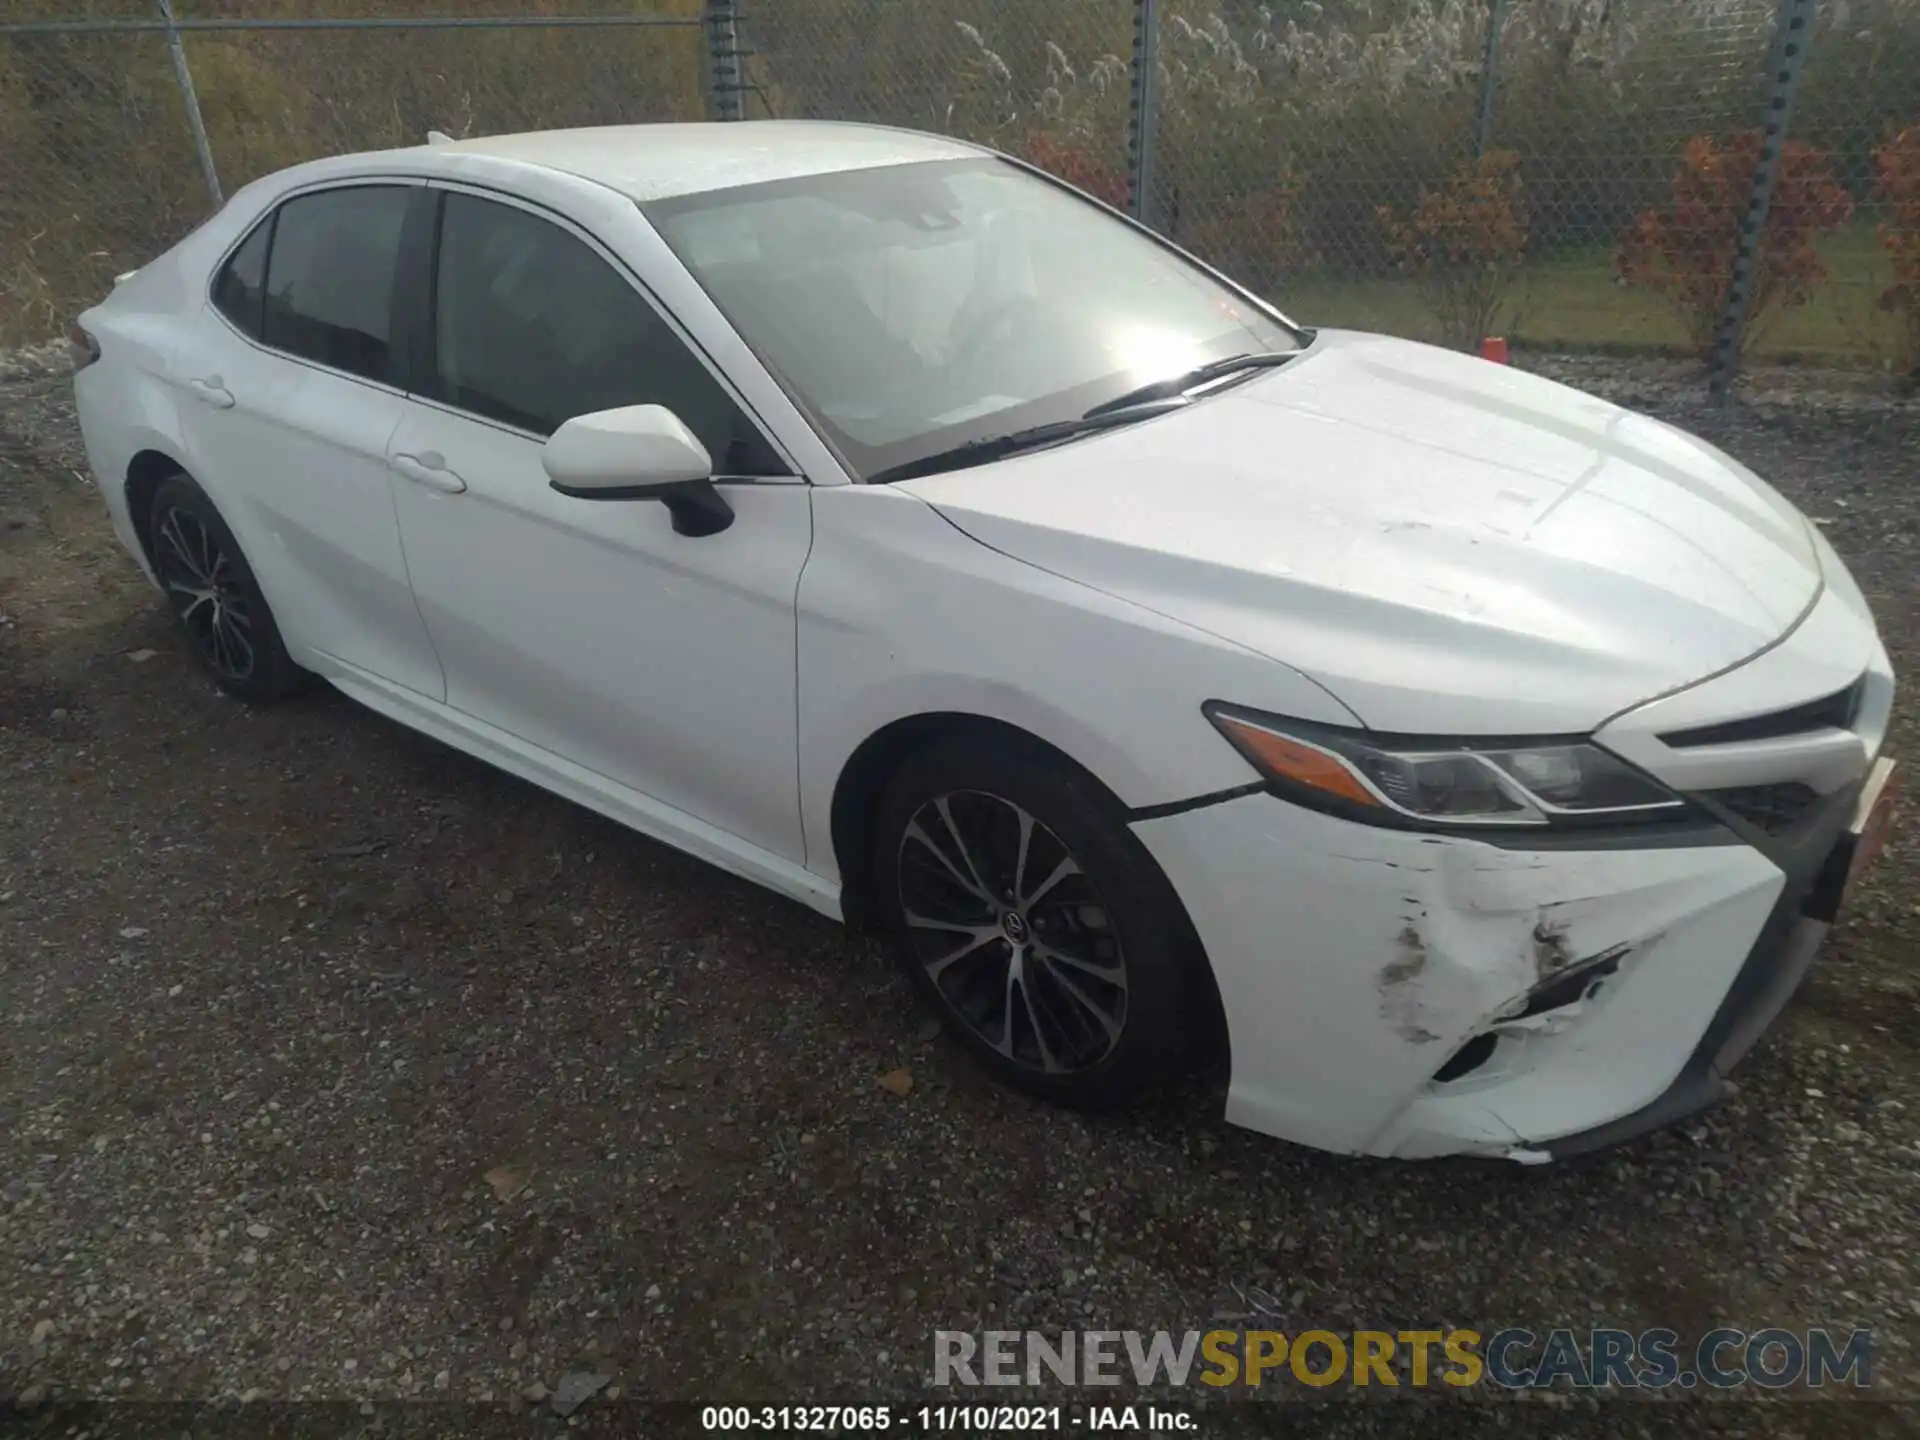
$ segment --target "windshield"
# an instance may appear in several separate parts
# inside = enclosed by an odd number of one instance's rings
[[[1230,355],[1297,350],[1300,341],[1285,326],[1169,249],[1072,193],[1000,160],[986,158],[845,171],[690,195],[647,205],[646,213],[735,327],[862,478],[1009,430],[1073,418],[1142,385]]]

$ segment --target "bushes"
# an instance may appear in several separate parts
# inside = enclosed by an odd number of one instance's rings
[[[1127,210],[1129,201],[1129,183],[1126,174],[1097,160],[1083,149],[1044,131],[1036,131],[1028,135],[1018,153],[1030,163],[1117,209]]]
[[[1182,243],[1210,264],[1259,293],[1273,295],[1293,273],[1310,262],[1310,252],[1300,224],[1297,207],[1303,186],[1299,177],[1288,170],[1271,183],[1247,196],[1233,212],[1216,215],[1180,237]]]
[[[1881,305],[1901,318],[1903,349],[1899,361],[1905,374],[1920,379],[1920,125],[1907,127],[1885,141],[1875,152],[1879,192],[1889,209],[1890,217],[1878,227],[1879,237],[1892,262],[1893,282],[1881,295]]]
[[[1709,357],[1726,304],[1742,220],[1748,207],[1761,146],[1760,132],[1751,130],[1726,141],[1699,135],[1688,142],[1673,181],[1669,208],[1643,212],[1621,245],[1616,259],[1621,277],[1662,294],[1678,313],[1695,353]],[[1763,236],[1744,341],[1750,343],[1774,314],[1805,303],[1826,271],[1813,242],[1841,226],[1852,215],[1853,199],[1834,180],[1826,153],[1804,143],[1788,140],[1781,149],[1779,173]]]
[[[1399,267],[1416,278],[1424,300],[1440,322],[1443,341],[1457,349],[1474,350],[1491,331],[1512,290],[1526,249],[1528,220],[1525,189],[1518,173],[1518,157],[1511,151],[1496,150],[1458,168],[1440,189],[1424,191],[1408,219],[1402,220],[1391,207],[1381,206],[1378,212],[1390,256]]]

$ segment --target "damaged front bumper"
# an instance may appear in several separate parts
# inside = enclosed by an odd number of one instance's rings
[[[1234,1123],[1331,1151],[1410,1158],[1469,1152],[1536,1162],[1609,1145],[1680,1119],[1724,1096],[1727,1076],[1797,987],[1832,918],[1823,869],[1851,815],[1853,791],[1830,795],[1788,846],[1762,851],[1711,821],[1685,831],[1559,843],[1531,835],[1507,843],[1362,826],[1259,794],[1140,822],[1134,828],[1183,897],[1211,959],[1227,1018],[1233,1065],[1226,1117]]]
[[[1850,786],[1827,798],[1787,844],[1768,847],[1786,880],[1761,932],[1708,1027],[1678,1075],[1658,1097],[1639,1110],[1589,1130],[1557,1138],[1545,1148],[1552,1159],[1600,1149],[1674,1123],[1724,1099],[1735,1087],[1728,1077],[1786,1005],[1804,977],[1838,913],[1853,875],[1859,831],[1880,821],[1883,790],[1892,778],[1892,763],[1883,759],[1871,770],[1866,787]]]

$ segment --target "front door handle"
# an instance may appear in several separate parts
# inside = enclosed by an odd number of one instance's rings
[[[426,452],[420,455],[396,454],[390,459],[391,468],[404,477],[442,493],[455,494],[463,492],[467,489],[466,483],[458,474],[447,468],[443,457],[436,452]]]
[[[216,375],[205,378],[193,378],[188,381],[190,390],[202,401],[217,409],[231,408],[236,404],[234,395],[225,386],[221,377]]]

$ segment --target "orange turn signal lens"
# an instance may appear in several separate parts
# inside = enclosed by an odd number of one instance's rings
[[[1215,723],[1256,766],[1271,775],[1303,785],[1353,804],[1375,807],[1382,803],[1340,759],[1318,748],[1223,714],[1214,716]]]

